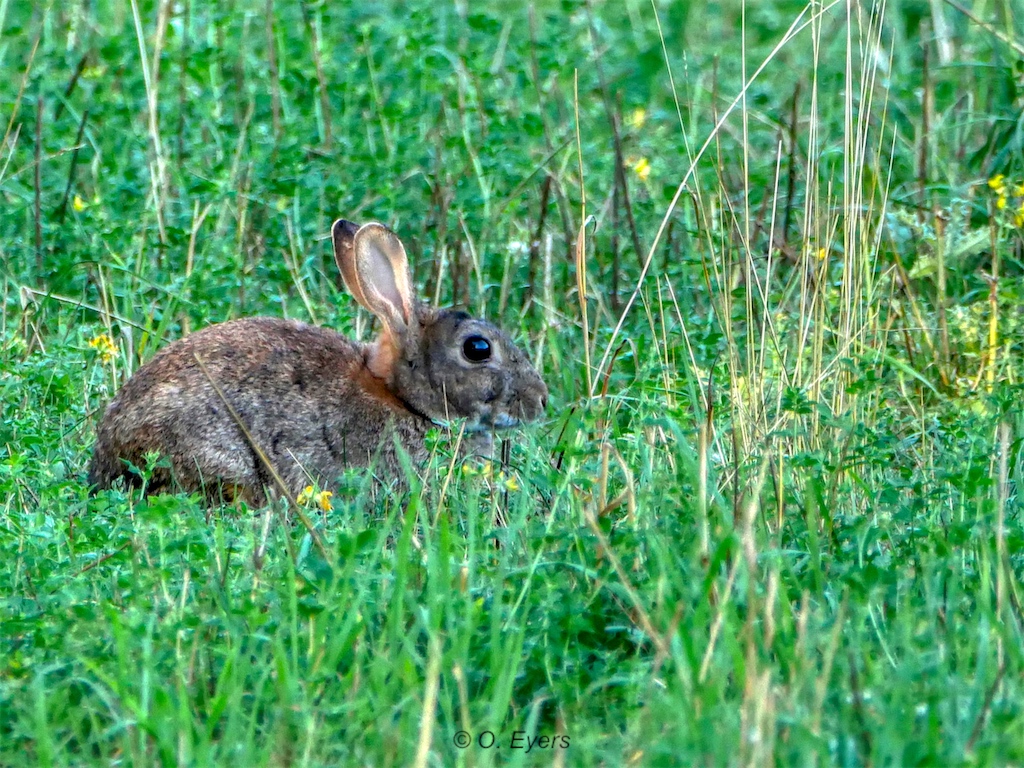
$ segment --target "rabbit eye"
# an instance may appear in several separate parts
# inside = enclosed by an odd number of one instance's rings
[[[464,341],[463,348],[463,352],[465,356],[469,361],[478,363],[488,360],[491,356],[492,351],[490,342],[486,338],[479,336],[471,336]]]

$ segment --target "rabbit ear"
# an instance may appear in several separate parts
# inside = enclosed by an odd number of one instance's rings
[[[357,301],[362,306],[372,310],[368,304],[359,283],[355,264],[354,245],[354,238],[359,229],[358,225],[343,219],[338,219],[332,226],[332,238],[336,263],[341,273],[345,285],[349,292]]]
[[[379,223],[368,223],[360,228],[355,234],[351,251],[352,276],[358,287],[351,292],[360,304],[378,316],[393,334],[402,334],[407,330],[412,320],[415,302],[412,294],[411,281],[406,253],[402,244],[396,235]],[[352,290],[347,267],[342,267],[343,277]]]

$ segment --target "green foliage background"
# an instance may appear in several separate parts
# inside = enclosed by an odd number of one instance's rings
[[[1024,17],[1010,2],[766,3],[541,1],[321,3],[278,0],[25,3],[0,0],[0,750],[0,765],[336,765],[1015,764],[1023,760],[1020,468],[1024,141]],[[528,350],[553,392],[549,420],[512,438],[505,475],[455,463],[445,439],[408,496],[375,492],[371,480],[353,472],[316,517],[327,556],[280,510],[205,510],[187,496],[88,495],[83,473],[101,409],[132,370],[173,339],[206,324],[255,313],[295,317],[366,337],[370,325],[339,287],[326,236],[334,218],[386,221],[406,242],[423,295],[500,321]],[[516,734],[569,737],[568,746],[512,749]],[[456,747],[458,730],[500,745]]]

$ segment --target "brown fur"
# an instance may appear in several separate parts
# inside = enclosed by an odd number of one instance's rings
[[[174,482],[187,490],[204,490],[210,499],[236,497],[259,506],[275,485],[252,443],[262,450],[293,495],[310,483],[328,488],[346,467],[374,465],[383,475],[400,475],[399,445],[415,462],[425,458],[424,436],[434,420],[464,417],[483,428],[534,419],[542,414],[548,390],[520,350],[495,326],[459,312],[429,308],[412,297],[404,251],[396,237],[378,224],[358,228],[342,220],[334,226],[336,257],[351,293],[383,321],[382,334],[371,344],[360,344],[332,330],[274,318],[248,318],[208,327],[170,345],[137,371],[117,395],[102,418],[88,478],[96,488],[108,488],[119,478],[138,481],[127,465],[144,466],[146,452],[158,452],[171,466],[155,470],[148,490],[167,490]],[[479,334],[490,340],[493,352],[491,360],[474,364],[461,352],[464,339]],[[250,434],[248,439],[209,380],[214,381]]]

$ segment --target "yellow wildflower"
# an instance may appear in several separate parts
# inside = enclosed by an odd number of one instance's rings
[[[333,506],[330,500],[334,493],[326,490],[318,491],[313,485],[308,485],[296,496],[296,503],[300,506],[305,506],[312,503],[326,513],[333,510]]]
[[[996,203],[996,207],[998,210],[1002,210],[1006,208],[1007,202],[1007,198],[1005,194],[999,194]]]
[[[86,208],[86,204],[80,196],[76,194],[73,198],[72,203],[72,207],[74,211],[78,212],[82,212]]]
[[[990,188],[999,194],[1003,194],[1005,191],[1005,176],[1002,174],[998,174],[990,178],[987,183]]]
[[[642,108],[636,108],[631,113],[629,119],[629,123],[634,130],[640,129],[645,124],[646,118],[646,111]]]
[[[492,461],[486,460],[478,465],[471,463],[466,463],[462,465],[461,470],[462,474],[467,477],[482,477],[486,479],[491,477],[493,473]]]
[[[641,180],[646,180],[650,174],[651,166],[646,158],[641,158],[634,166],[634,170]]]
[[[490,485],[502,486],[505,490],[512,492],[520,490],[520,486],[515,476],[506,474],[503,470],[498,469],[498,465],[488,459],[482,463],[478,468],[465,463],[462,467],[462,474],[468,477],[472,477],[479,476]]]
[[[103,362],[108,363],[113,359],[117,352],[117,348],[114,342],[110,336],[106,334],[100,334],[89,341],[88,346],[98,351]]]
[[[817,257],[819,261],[824,261],[827,256],[827,249],[823,247],[818,249],[817,253]]]
[[[1023,199],[1015,215],[1014,219],[1014,223],[1016,227],[1020,228],[1024,228],[1024,201]]]

